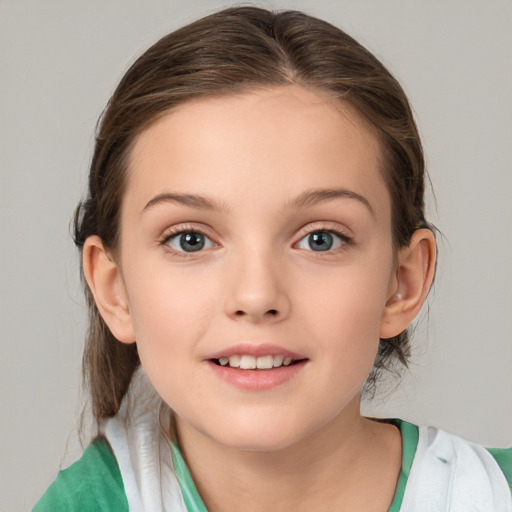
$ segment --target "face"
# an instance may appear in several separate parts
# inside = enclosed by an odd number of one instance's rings
[[[358,416],[359,393],[375,359],[385,306],[396,285],[391,235],[391,204],[379,165],[379,147],[375,138],[356,113],[308,90],[290,86],[184,104],[141,134],[131,152],[128,183],[121,214],[121,237],[118,263],[142,365],[158,393],[176,413],[179,429],[192,431],[214,442],[240,449],[267,450],[285,448],[338,422]]]

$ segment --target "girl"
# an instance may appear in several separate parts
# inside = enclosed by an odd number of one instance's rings
[[[380,370],[407,362],[409,343],[407,328],[420,310],[434,278],[436,251],[434,234],[424,217],[424,164],[420,141],[407,99],[397,82],[371,54],[339,29],[298,12],[273,13],[256,7],[231,8],[198,21],[163,38],[138,59],[123,78],[102,117],[90,172],[88,197],[75,211],[75,240],[81,251],[91,321],[83,363],[100,434],[74,465],[61,473],[33,510],[230,511],[347,510],[384,511],[510,511],[512,505],[507,477],[512,478],[511,450],[493,452],[432,427],[417,427],[401,420],[382,421],[360,416],[360,395],[376,384]]]

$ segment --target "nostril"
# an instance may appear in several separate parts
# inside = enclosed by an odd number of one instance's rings
[[[237,310],[234,312],[234,316],[239,317],[249,316],[252,317],[253,315],[249,312],[242,310]],[[265,312],[263,316],[267,316],[276,317],[280,314],[278,310],[274,309],[270,309]],[[260,316],[259,314],[255,314],[254,316]]]

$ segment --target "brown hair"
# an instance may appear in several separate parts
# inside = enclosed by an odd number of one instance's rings
[[[88,236],[98,235],[107,249],[116,250],[119,234],[119,213],[126,181],[127,158],[137,136],[154,121],[188,100],[215,95],[238,93],[256,88],[292,84],[323,90],[355,108],[374,128],[380,140],[383,156],[383,172],[392,200],[392,235],[395,248],[407,245],[414,231],[424,224],[424,161],[420,140],[406,96],[396,80],[372,54],[344,32],[326,22],[296,11],[273,12],[255,7],[238,7],[224,10],[201,19],[164,37],[144,53],[128,70],[110,100],[100,121],[90,170],[88,196],[76,209],[74,227],[75,242],[80,248]],[[125,345],[115,339],[100,316],[89,289],[85,286],[90,320],[83,361],[84,377],[90,389],[93,413],[97,421],[116,414],[139,360],[136,344]],[[367,382],[367,387],[374,385],[379,372],[399,361],[405,365],[410,351],[407,331],[394,338],[381,340],[373,371]]]

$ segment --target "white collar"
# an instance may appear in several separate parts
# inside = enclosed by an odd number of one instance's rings
[[[490,453],[481,446],[434,427],[419,427],[419,438],[416,452],[408,479],[400,512],[512,512],[512,503],[510,489],[503,473]]]
[[[158,417],[162,401],[149,382],[142,369],[138,369],[134,375],[128,391],[116,416],[107,420],[103,428],[103,432],[109,443],[117,460],[122,477],[130,512],[187,512],[180,488],[174,471],[169,440],[162,433],[162,428],[168,428],[168,424],[162,424]]]

